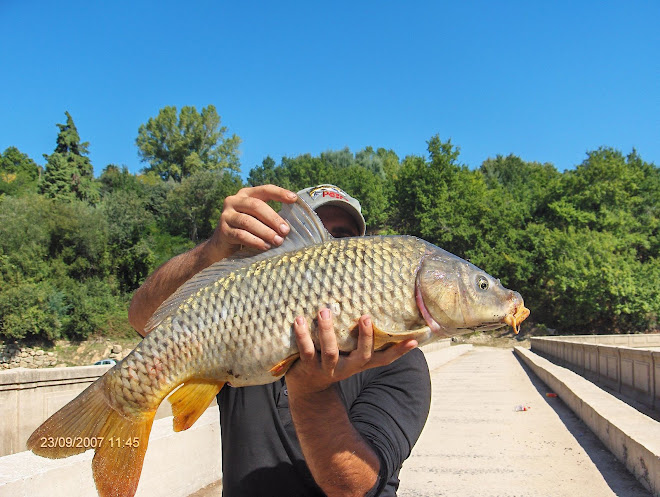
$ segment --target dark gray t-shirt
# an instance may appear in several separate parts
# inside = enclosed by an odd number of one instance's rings
[[[316,484],[304,460],[291,418],[284,379],[268,385],[238,388],[224,387],[218,396],[222,436],[223,497],[273,496],[307,496],[324,495]],[[402,463],[409,455],[422,430],[429,412],[431,391],[429,371],[423,353],[417,348],[388,366],[371,369],[353,376],[339,383],[340,394],[354,426],[377,453],[381,464],[378,484],[368,495],[395,496],[399,484],[398,475]]]

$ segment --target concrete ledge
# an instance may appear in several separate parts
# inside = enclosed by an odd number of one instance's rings
[[[179,433],[172,432],[172,418],[163,418],[154,422],[136,497],[185,497],[221,478],[221,452],[218,407],[210,407],[189,430]],[[94,452],[90,451],[64,459],[46,459],[25,451],[0,458],[0,497],[88,497],[97,495],[91,471],[91,462]]]
[[[86,366],[63,368],[33,369],[17,368],[0,372],[0,456],[25,451],[25,443],[33,431],[51,415],[70,401],[111,367],[110,366]],[[156,419],[172,416],[170,402],[162,402],[156,413]]]
[[[639,481],[657,497],[660,497],[660,424],[604,391],[572,371],[556,365],[526,349],[516,347],[515,352],[539,378],[555,392],[572,409]]]
[[[426,358],[429,369],[430,372],[438,368],[456,358],[472,350],[473,345],[468,344],[441,347],[429,350],[425,347],[421,348]]]
[[[651,347],[660,343],[660,334],[656,335],[630,335],[595,337],[531,337],[531,347],[533,352],[548,358],[559,365],[568,367],[590,380],[600,383],[630,398],[641,402],[653,409],[660,409],[660,351],[653,351]]]

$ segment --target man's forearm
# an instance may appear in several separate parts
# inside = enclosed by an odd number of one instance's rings
[[[377,455],[351,423],[336,387],[332,386],[328,389],[317,393],[297,396],[290,390],[290,410],[298,438],[307,464],[316,482],[328,496],[364,496],[376,483],[380,466]]]
[[[135,293],[131,302],[128,314],[129,322],[141,335],[145,336],[144,327],[151,316],[163,301],[175,292],[178,287],[200,271],[228,255],[216,253],[208,246],[208,242],[204,242],[191,250],[175,257],[158,268]]]

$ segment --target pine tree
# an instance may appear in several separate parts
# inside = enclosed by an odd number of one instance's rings
[[[98,185],[94,182],[92,165],[88,155],[89,142],[81,142],[77,129],[71,116],[67,110],[67,124],[56,124],[60,130],[58,135],[55,151],[50,155],[44,155],[47,162],[40,189],[41,193],[48,197],[66,201],[77,199],[86,201],[90,203],[96,203],[99,198]]]

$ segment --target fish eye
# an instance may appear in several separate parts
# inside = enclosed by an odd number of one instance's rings
[[[488,289],[489,287],[489,283],[487,279],[485,277],[481,276],[480,276],[477,283],[479,288],[484,291]]]

